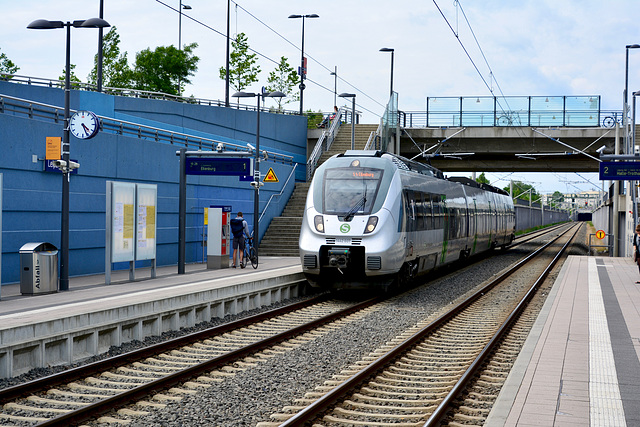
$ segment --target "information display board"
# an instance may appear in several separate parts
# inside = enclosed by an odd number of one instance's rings
[[[234,176],[242,176],[253,175],[252,158],[241,158],[203,157],[186,157],[186,175],[211,175]]]
[[[136,260],[156,259],[156,247],[157,199],[157,186],[153,184],[136,184],[137,190],[137,235]]]

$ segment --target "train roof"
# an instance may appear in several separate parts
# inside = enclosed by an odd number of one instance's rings
[[[479,183],[467,177],[448,177],[447,179],[450,181],[461,183],[461,184],[478,188],[500,194],[504,195],[508,195],[507,192],[497,187],[492,186],[488,184],[483,183]]]

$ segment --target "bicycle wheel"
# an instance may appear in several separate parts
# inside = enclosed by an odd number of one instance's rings
[[[242,265],[246,267],[249,262],[249,248],[247,247],[245,247],[245,249],[243,253]]]
[[[609,116],[608,116],[603,119],[603,127],[610,128],[614,127],[614,126],[616,122],[614,118]]]
[[[258,252],[256,248],[252,247],[250,249],[250,253],[249,257],[251,261],[251,263],[254,269],[257,269],[258,265]]]
[[[498,118],[498,125],[501,126],[510,126],[512,122],[510,117],[506,115],[504,115]]]

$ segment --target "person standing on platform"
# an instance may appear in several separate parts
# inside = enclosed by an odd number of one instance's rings
[[[634,260],[638,266],[640,273],[640,224],[638,225],[637,225],[635,229],[635,233],[633,239],[633,246],[634,254],[633,256]],[[639,284],[640,284],[640,280],[639,280],[634,283]]]
[[[245,239],[244,234],[248,237],[250,236],[248,225],[246,221],[244,220],[242,212],[238,212],[237,217],[230,220],[231,229],[233,236],[233,255],[232,268],[236,268],[239,263],[241,268],[245,268],[243,261],[243,255],[245,247]]]

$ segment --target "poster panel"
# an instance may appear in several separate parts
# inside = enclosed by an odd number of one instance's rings
[[[137,188],[137,220],[136,237],[137,244],[136,251],[136,260],[156,259],[156,235],[157,213],[157,185],[153,184],[136,184]]]
[[[111,194],[111,262],[133,261],[135,257],[134,235],[135,229],[135,217],[134,213],[135,201],[135,183],[111,182],[112,189]]]

